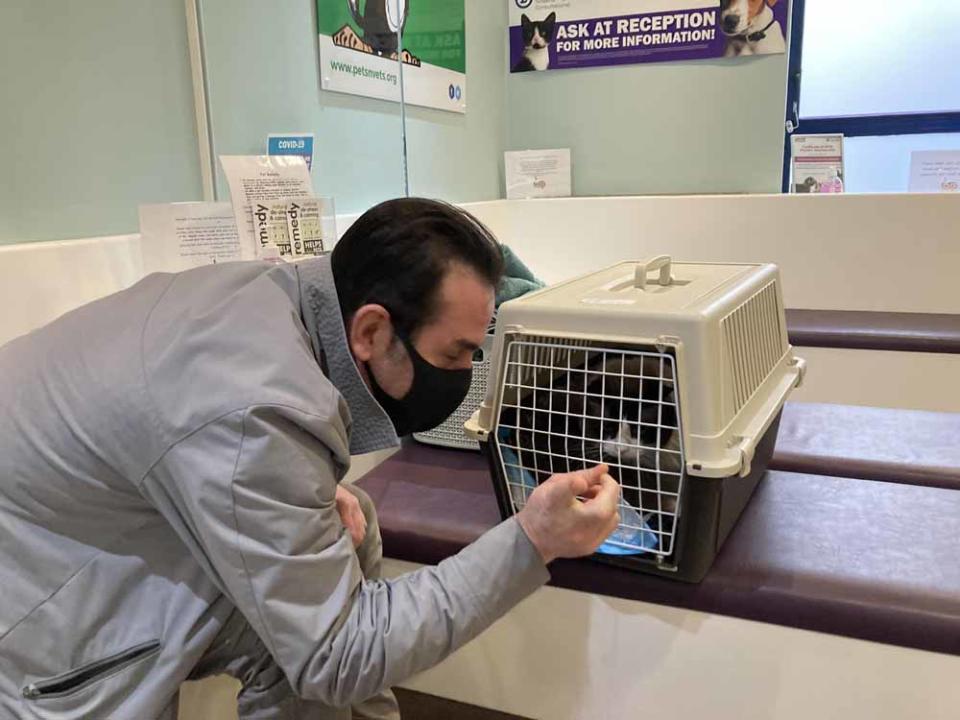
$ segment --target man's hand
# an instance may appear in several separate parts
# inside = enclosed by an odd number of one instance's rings
[[[581,557],[593,553],[613,531],[619,522],[618,506],[620,491],[619,486],[609,474],[606,464],[591,469],[572,473],[555,475],[534,490],[523,509],[517,515],[518,521],[546,564],[557,558]]]
[[[336,491],[335,500],[338,513],[344,526],[350,534],[354,547],[359,547],[366,535],[367,522],[356,497],[338,484]]]

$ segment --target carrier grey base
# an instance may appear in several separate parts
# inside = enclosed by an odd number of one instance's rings
[[[681,498],[676,540],[673,553],[665,559],[653,554],[621,556],[594,554],[590,559],[603,563],[686,582],[698,583],[705,577],[726,540],[766,472],[775,448],[781,414],[778,413],[758,443],[750,473],[745,476],[734,475],[722,478],[706,478],[683,474],[684,491]],[[504,520],[513,514],[508,484],[499,461],[495,438],[493,434],[488,441],[479,444],[488,462],[499,509]]]

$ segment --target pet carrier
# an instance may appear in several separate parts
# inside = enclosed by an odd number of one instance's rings
[[[468,394],[456,411],[445,421],[436,428],[412,435],[420,443],[458,449],[478,450],[479,446],[477,441],[466,434],[464,427],[465,423],[480,406],[486,394],[491,355],[494,337],[495,317],[487,331],[486,339],[481,348],[474,354],[472,379]]]
[[[489,460],[501,513],[505,518],[519,511],[535,487],[553,474],[605,463],[621,486],[620,525],[594,556],[599,560],[692,582],[701,580],[754,491],[772,456],[782,407],[791,390],[801,382],[805,366],[788,345],[778,269],[772,265],[675,263],[665,255],[644,263],[628,262],[531,294],[500,307],[486,397],[466,426]]]

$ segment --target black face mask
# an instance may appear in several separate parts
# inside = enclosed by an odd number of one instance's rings
[[[368,363],[367,371],[370,378],[373,395],[392,421],[399,437],[432,429],[444,422],[461,404],[469,391],[472,375],[472,368],[455,370],[439,368],[430,363],[421,356],[407,337],[397,331],[396,335],[404,344],[413,366],[413,382],[407,394],[400,400],[393,398],[381,388]]]

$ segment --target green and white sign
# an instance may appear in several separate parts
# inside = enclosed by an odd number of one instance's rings
[[[398,55],[398,31],[402,37],[400,56],[403,66],[403,89],[406,103],[461,113],[466,113],[466,60],[464,0],[317,0],[321,85],[323,89],[399,102],[401,97]]]

